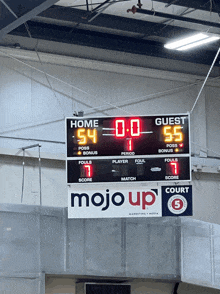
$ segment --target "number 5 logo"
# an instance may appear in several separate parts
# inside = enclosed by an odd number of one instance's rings
[[[174,214],[180,214],[184,212],[187,208],[187,202],[186,198],[181,195],[172,195],[174,196],[170,197],[167,206],[168,204],[168,209]]]
[[[183,206],[183,201],[181,199],[177,199],[173,201],[172,205],[174,209],[178,210],[182,208]]]

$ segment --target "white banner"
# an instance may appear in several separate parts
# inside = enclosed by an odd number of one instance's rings
[[[150,188],[146,187],[121,189],[115,188],[111,188],[107,184],[105,188],[101,187],[96,189],[88,187],[88,190],[78,189],[75,190],[74,187],[68,187],[68,218],[107,218],[142,217],[162,217],[162,208],[161,189],[160,187]]]

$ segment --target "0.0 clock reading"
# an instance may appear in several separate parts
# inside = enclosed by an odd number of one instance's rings
[[[189,118],[188,114],[183,114],[181,115],[145,116],[133,117],[111,117],[89,118],[67,118],[66,122],[67,126],[67,157],[98,156],[121,156],[144,155],[148,155],[165,154],[169,155],[176,154],[189,154]]]

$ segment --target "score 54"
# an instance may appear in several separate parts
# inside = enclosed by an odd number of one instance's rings
[[[92,141],[92,143],[96,144],[97,142],[97,130],[95,129],[90,129],[80,128],[78,129],[77,130],[77,136],[78,144],[81,145],[86,145],[88,140],[88,139]]]

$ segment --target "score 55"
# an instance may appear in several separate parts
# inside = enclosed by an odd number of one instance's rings
[[[183,127],[179,125],[173,126],[168,125],[163,128],[163,134],[165,137],[164,142],[169,142],[167,143],[174,142],[182,142],[183,140],[183,134],[181,130],[182,128]]]
[[[76,138],[78,142],[79,145],[86,145],[88,141],[90,141],[94,144],[96,144],[98,140],[97,130],[96,129],[92,129],[78,128],[76,132]]]

